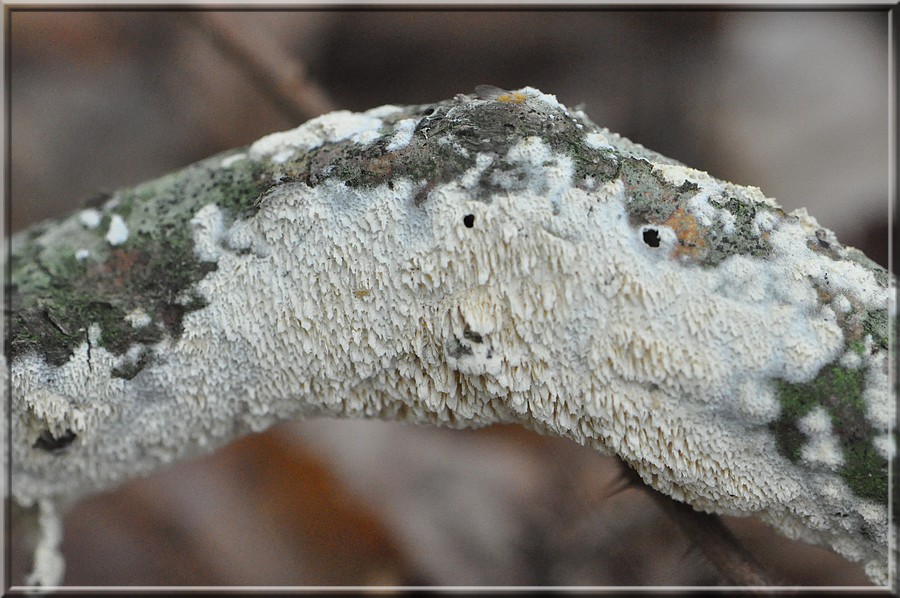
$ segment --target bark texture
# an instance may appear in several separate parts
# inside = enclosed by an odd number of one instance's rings
[[[790,536],[829,546],[851,560],[863,562],[876,584],[888,581],[888,468],[897,444],[888,360],[895,315],[891,275],[800,210],[789,214],[755,188],[720,181],[616,135],[532,87],[510,92],[482,87],[474,94],[421,106],[385,106],[362,113],[336,112],[107,197],[63,220],[39,224],[13,238],[6,347],[12,391],[12,497],[23,506],[40,505],[48,531],[57,506],[282,421],[317,416],[383,418],[463,428],[513,422],[618,455],[655,489],[705,512],[757,515]],[[46,555],[36,568],[37,583],[58,582],[62,564]]]

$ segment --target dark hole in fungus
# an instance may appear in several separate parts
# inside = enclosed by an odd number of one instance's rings
[[[458,338],[453,338],[453,347],[450,347],[449,354],[455,359],[459,359],[464,356],[470,356],[474,354],[471,347],[462,344]]]
[[[469,214],[464,216],[463,220],[464,224],[467,228],[472,228],[474,225],[475,217],[473,214]]]
[[[473,342],[478,343],[482,343],[483,341],[482,335],[467,328],[466,328],[463,333],[464,338]]]
[[[656,229],[648,228],[643,231],[642,236],[645,243],[651,247],[659,247],[660,243],[660,239],[658,231]]]
[[[66,429],[65,433],[56,439],[49,430],[43,430],[31,448],[38,448],[53,453],[60,452],[66,448],[76,439],[77,435],[69,429]]]

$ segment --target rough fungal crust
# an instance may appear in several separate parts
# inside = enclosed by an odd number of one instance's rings
[[[76,497],[284,419],[323,415],[396,419],[460,427],[514,421],[621,456],[652,486],[703,511],[757,515],[792,537],[831,546],[884,584],[888,574],[887,463],[896,457],[895,416],[888,379],[888,330],[896,319],[889,274],[853,249],[844,247],[803,210],[788,215],[758,190],[723,182],[645,149],[595,124],[534,88],[503,94],[462,95],[433,105],[380,107],[363,113],[335,112],[113,197],[56,225],[36,227],[17,240],[12,265],[13,496],[21,503]],[[59,290],[76,294],[76,301],[53,300]]]

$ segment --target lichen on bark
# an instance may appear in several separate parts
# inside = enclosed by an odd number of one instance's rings
[[[115,355],[121,355],[137,344],[145,347],[139,360],[120,369],[122,377],[132,377],[152,359],[152,346],[165,335],[180,336],[184,315],[206,304],[191,288],[217,265],[196,258],[189,219],[206,203],[213,202],[237,216],[253,214],[255,199],[272,184],[271,174],[249,160],[227,169],[220,168],[221,157],[215,157],[132,189],[124,189],[107,198],[97,227],[83,225],[78,213],[52,226],[43,223],[19,239],[10,256],[11,280],[8,290],[12,318],[5,351],[10,360],[34,351],[52,365],[61,366],[68,362],[75,348],[86,340],[91,323],[97,323],[102,331],[97,343]],[[128,239],[114,247],[105,237],[114,214],[120,216],[128,227]],[[139,308],[150,316],[150,323],[136,328],[124,316]],[[87,251],[87,258],[77,259],[77,251]]]
[[[458,427],[514,422],[620,456],[651,486],[700,510],[758,516],[793,537],[828,546],[864,565],[874,582],[885,582],[888,573],[887,464],[896,455],[894,413],[888,381],[889,330],[896,324],[892,275],[834,237],[802,209],[789,214],[755,188],[729,184],[623,139],[536,89],[527,88],[497,99],[466,95],[433,104],[330,114],[110,197],[58,222],[43,223],[17,236],[13,243],[7,354],[11,364],[13,497],[20,504],[74,500],[279,421],[316,416],[375,417]]]

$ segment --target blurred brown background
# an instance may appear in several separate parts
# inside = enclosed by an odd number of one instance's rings
[[[291,12],[35,11],[7,12],[11,34],[11,227],[14,232],[38,220],[67,213],[98,192],[135,184],[225,149],[250,143],[268,132],[287,129],[329,108],[360,110],[380,105],[436,101],[487,83],[511,89],[531,84],[572,107],[582,103],[593,121],[713,176],[757,186],[788,209],[804,206],[842,240],[888,265],[888,18],[877,12],[598,11],[295,11]],[[610,495],[618,469],[615,461],[569,443],[506,426],[471,432],[418,428],[382,422],[313,421],[283,426],[77,505],[65,519],[66,585],[717,585],[715,571],[639,489]],[[787,584],[866,585],[861,569],[824,550],[785,540],[752,519],[726,519],[752,552]],[[13,583],[20,583],[28,562],[13,546]]]

